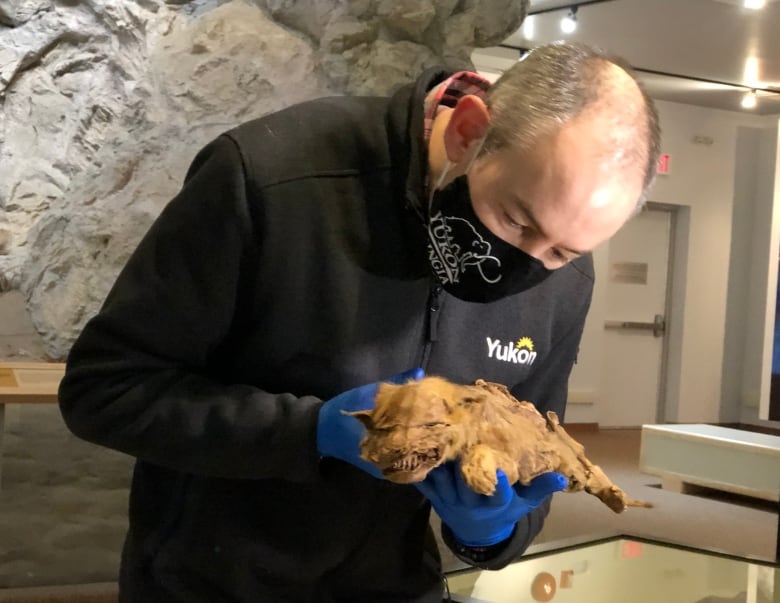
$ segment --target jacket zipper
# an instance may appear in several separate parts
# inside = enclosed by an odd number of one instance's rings
[[[432,287],[428,300],[427,309],[426,334],[420,366],[426,370],[433,344],[438,340],[438,324],[440,315],[441,303],[441,295],[442,287],[437,284]]]

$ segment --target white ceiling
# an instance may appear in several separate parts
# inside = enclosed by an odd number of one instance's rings
[[[652,96],[659,99],[737,111],[780,115],[780,0],[768,0],[763,10],[743,9],[742,0],[610,0],[593,2],[550,0],[531,0],[530,15],[521,28],[504,42],[504,46],[477,50],[472,59],[479,70],[497,74],[518,58],[519,52],[506,46],[528,48],[542,43],[565,39],[597,45],[607,51],[621,56],[634,66]],[[560,31],[560,21],[573,4],[581,4],[577,10],[578,27],[575,33],[566,35]],[[757,89],[758,106],[750,111],[740,107],[741,98],[751,88]],[[750,58],[753,68],[746,73],[746,62]]]

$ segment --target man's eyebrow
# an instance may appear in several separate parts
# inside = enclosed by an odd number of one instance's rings
[[[515,200],[516,205],[520,208],[532,228],[547,238],[547,235],[540,225],[526,201],[520,198],[516,197]],[[584,255],[589,252],[577,250],[564,246],[556,245],[556,247],[577,256]]]

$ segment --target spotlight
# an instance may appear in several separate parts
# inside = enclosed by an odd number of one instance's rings
[[[744,0],[743,4],[744,8],[756,10],[764,8],[765,4],[766,4],[766,0]]]
[[[571,34],[576,30],[577,26],[577,5],[570,8],[569,12],[566,16],[561,19],[560,25],[562,32],[566,34]]]
[[[741,106],[746,109],[754,109],[757,105],[757,96],[755,90],[751,90],[750,92],[746,93],[743,97],[741,102]]]
[[[745,63],[743,75],[743,82],[747,84],[757,84],[760,88],[759,69],[759,59],[755,56],[750,56],[745,59]]]

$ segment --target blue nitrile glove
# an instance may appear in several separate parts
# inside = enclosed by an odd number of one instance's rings
[[[527,487],[519,483],[512,487],[502,470],[497,471],[497,484],[495,493],[491,496],[482,495],[471,490],[463,479],[459,464],[447,463],[430,472],[425,480],[415,485],[430,502],[443,523],[449,527],[457,541],[468,547],[488,547],[502,542],[511,536],[517,523],[521,518],[540,505],[555,492],[567,488],[567,479],[559,473],[551,472],[537,476]]]
[[[372,383],[349,390],[336,396],[323,404],[319,412],[317,430],[317,450],[322,457],[333,457],[349,463],[378,478],[384,477],[378,467],[360,458],[360,442],[365,434],[365,427],[354,417],[346,415],[341,411],[350,412],[373,409],[378,387],[382,382],[402,384],[412,380],[420,380],[424,375],[423,369],[416,368],[396,375],[380,382]]]

